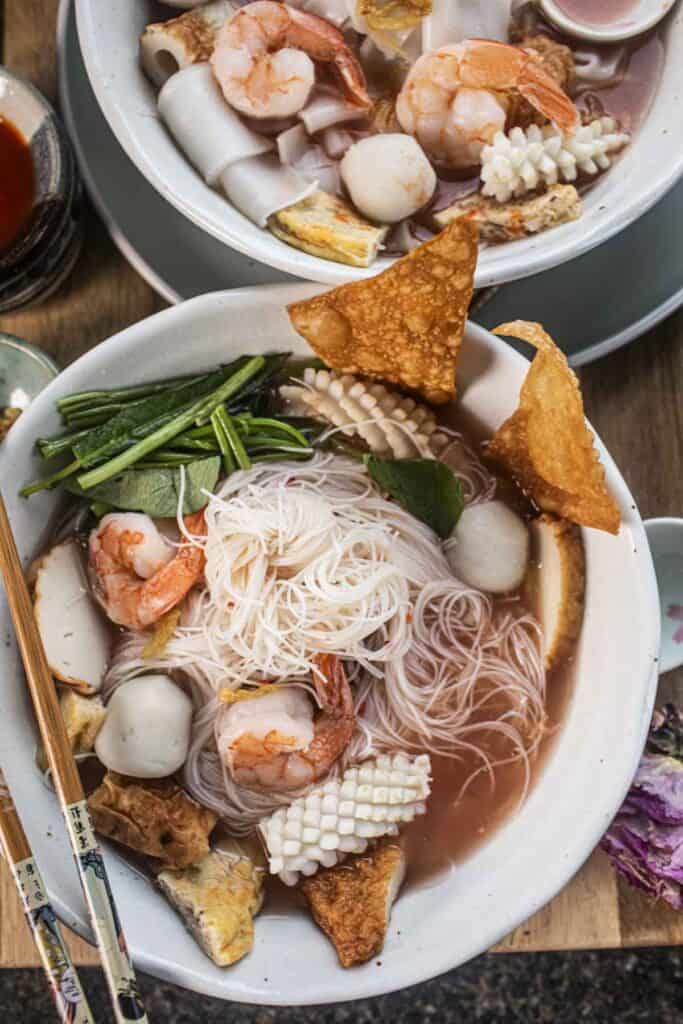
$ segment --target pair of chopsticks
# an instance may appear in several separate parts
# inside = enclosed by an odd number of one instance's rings
[[[3,499],[0,494],[0,570],[4,578],[6,593],[38,725],[46,753],[51,774],[62,810],[89,912],[117,1024],[146,1023],[147,1019],[137,988],[136,980],[102,856],[94,832],[85,796],[63,720],[57,695],[35,620],[31,601]]]
[[[60,931],[54,912],[49,902],[45,885],[0,769],[0,844],[15,882],[28,924],[31,930],[54,1001],[61,1024],[95,1024],[90,1008]]]

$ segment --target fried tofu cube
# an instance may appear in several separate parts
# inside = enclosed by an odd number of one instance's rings
[[[265,869],[245,854],[231,854],[220,851],[212,851],[196,864],[180,871],[166,869],[159,874],[157,880],[161,890],[180,915],[200,946],[217,966],[229,966],[245,956],[253,948],[254,934],[253,919],[262,906]]]
[[[373,224],[359,216],[343,199],[317,190],[308,197],[278,211],[269,218],[268,227],[272,233],[286,243],[318,257],[359,267],[368,267],[375,260],[379,248],[388,230],[387,226]]]
[[[160,866],[181,869],[186,868],[204,858],[209,852],[209,836],[216,823],[217,817],[215,813],[199,805],[172,779],[152,780],[139,780],[108,771],[101,784],[89,797],[88,804],[96,831],[140,853],[157,860]]]
[[[574,185],[552,185],[545,193],[520,200],[512,200],[502,203],[477,193],[466,197],[434,215],[434,223],[440,228],[465,215],[479,226],[481,241],[493,243],[508,241],[539,233],[566,222],[578,219],[582,212],[581,200]]]
[[[100,696],[85,696],[72,689],[63,689],[60,695],[60,707],[73,754],[81,754],[93,751],[95,741],[106,716],[106,710]],[[41,744],[38,750],[36,759],[41,771],[46,771],[48,767],[45,751]]]
[[[322,868],[314,875],[301,881],[301,887],[316,922],[332,941],[342,966],[346,968],[365,963],[382,950],[389,923],[391,908],[405,876],[405,854],[396,842],[389,841],[381,844],[361,855],[354,856],[329,869]]]

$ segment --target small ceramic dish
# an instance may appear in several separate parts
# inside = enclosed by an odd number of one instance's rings
[[[115,4],[104,4],[95,0],[76,0],[76,11],[79,36],[86,67],[101,109],[123,149],[163,198],[204,231],[241,253],[300,278],[334,284],[372,276],[386,268],[392,258],[383,254],[368,269],[357,268],[326,260],[295,249],[245,218],[217,191],[205,184],[175,143],[158,116],[156,95],[138,63],[138,38],[148,23],[158,20],[163,9],[148,0],[120,0]],[[608,173],[584,195],[582,217],[541,234],[481,249],[474,285],[478,288],[530,275],[571,260],[618,233],[652,206],[683,174],[683,122],[678,111],[683,90],[683,62],[674,59],[683,46],[683,16],[679,8],[667,29],[667,53],[659,88],[648,113],[631,142]]]
[[[608,44],[626,40],[649,30],[665,17],[677,0],[661,0],[657,3],[650,0],[633,0],[625,5],[622,2],[614,17],[605,17],[610,5],[603,6],[591,0],[583,3],[585,10],[590,11],[590,17],[581,18],[578,12],[574,15],[561,3],[556,0],[540,0],[540,7],[550,20],[562,31],[571,36],[593,42]]]
[[[0,409],[7,407],[17,408],[24,411],[37,396],[57,375],[59,371],[57,365],[45,352],[12,334],[0,333]]]
[[[659,668],[661,673],[669,671],[683,664],[683,518],[662,517],[648,520],[644,524],[655,568],[659,593],[662,630]]]
[[[184,986],[228,1000],[281,1005],[318,1004],[372,996],[414,984],[454,967],[490,947],[556,894],[588,857],[619,807],[636,770],[649,723],[656,687],[659,640],[659,605],[653,568],[640,517],[627,487],[604,447],[597,441],[610,489],[621,508],[622,524],[619,536],[584,530],[587,571],[585,618],[574,664],[575,686],[561,731],[526,802],[471,855],[425,887],[410,889],[397,901],[381,958],[344,972],[331,948],[304,913],[285,914],[267,903],[257,921],[254,952],[229,969],[218,969],[200,950],[161,895],[111,847],[106,848],[111,882],[131,949],[139,968]],[[233,352],[259,353],[284,348],[303,355],[309,350],[290,325],[284,306],[316,293],[317,286],[292,284],[213,293],[170,308],[119,333],[68,367],[19,420],[0,449],[0,478],[21,556],[26,564],[42,548],[60,497],[48,491],[26,501],[18,496],[19,487],[42,471],[34,440],[59,429],[55,400],[75,390],[121,385],[190,372],[228,360]],[[88,918],[54,795],[45,787],[34,763],[34,725],[14,644],[0,645],[0,667],[4,698],[0,737],[6,774],[34,850],[42,864],[53,904],[67,924],[88,935]],[[459,369],[461,410],[491,432],[513,411],[529,363],[497,337],[470,323],[465,332]],[[4,637],[11,632],[6,610],[0,604],[0,629]]]
[[[0,255],[0,313],[45,297],[57,287],[73,267],[81,245],[81,185],[68,137],[52,107],[32,84],[5,68],[0,66],[0,114],[15,126],[27,142],[33,163],[35,187],[32,212],[24,225],[8,247]]]

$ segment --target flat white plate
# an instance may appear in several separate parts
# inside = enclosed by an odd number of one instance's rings
[[[77,36],[73,0],[62,0],[58,33],[61,106],[91,198],[123,255],[156,291],[172,304],[211,291],[246,285],[290,281],[295,278],[238,254],[193,224],[160,196],[124,153],[101,112],[85,70]],[[488,327],[516,318],[542,321],[568,354],[573,366],[588,362],[639,336],[683,303],[683,183],[679,183],[657,206],[619,236],[562,267],[502,287],[473,318]]]

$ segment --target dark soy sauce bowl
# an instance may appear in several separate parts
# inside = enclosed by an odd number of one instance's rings
[[[0,254],[0,313],[39,301],[53,292],[72,270],[78,256],[82,240],[82,190],[69,140],[65,131],[51,106],[33,85],[6,68],[0,66],[0,115],[12,123],[27,141],[33,166],[35,189],[32,210],[12,241]]]

